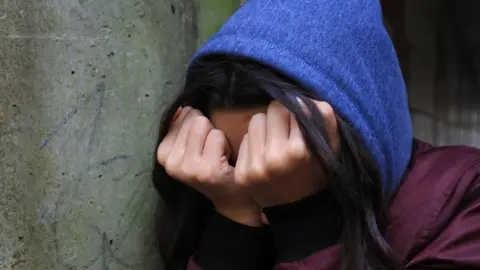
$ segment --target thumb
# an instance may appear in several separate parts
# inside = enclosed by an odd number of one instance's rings
[[[269,225],[269,222],[265,214],[263,212],[261,215],[261,220],[263,224]]]
[[[209,162],[213,163],[222,160],[228,162],[231,152],[229,144],[223,131],[216,129],[212,129],[207,136],[207,137],[203,151],[203,158]]]

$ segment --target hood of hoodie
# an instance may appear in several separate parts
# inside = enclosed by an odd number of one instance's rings
[[[210,54],[226,54],[244,56],[269,66],[279,71],[315,91],[321,99],[331,104],[334,109],[361,137],[377,164],[386,190],[391,191],[397,188],[410,161],[412,148],[412,126],[408,105],[406,89],[392,42],[383,24],[380,4],[378,0],[248,0],[199,51],[191,61]]]

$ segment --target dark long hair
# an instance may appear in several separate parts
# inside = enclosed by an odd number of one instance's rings
[[[300,124],[307,143],[315,157],[324,164],[331,181],[328,188],[334,195],[341,206],[342,212],[343,232],[341,241],[343,245],[341,255],[342,269],[400,269],[397,260],[384,236],[388,219],[387,212],[390,200],[389,195],[384,193],[379,173],[373,160],[358,136],[347,123],[337,116],[341,140],[341,153],[335,153],[328,144],[321,115],[310,98],[321,100],[314,92],[274,70],[256,62],[240,57],[217,55],[198,60],[189,70],[184,90],[167,110],[163,118],[158,143],[164,138],[168,130],[168,126],[178,106],[192,106],[202,111],[207,117],[210,109],[246,107],[256,105],[267,105],[274,99],[279,101],[295,115]],[[155,163],[153,174],[153,181],[165,204],[158,226],[160,250],[168,270],[185,269],[188,260],[197,247],[206,219],[212,208],[212,204],[201,194],[169,177],[161,166]],[[301,98],[310,111],[311,117],[307,115],[298,104],[296,97]]]

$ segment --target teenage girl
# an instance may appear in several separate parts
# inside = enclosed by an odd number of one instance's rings
[[[160,247],[167,269],[242,270],[290,269],[480,269],[480,150],[461,146],[434,147],[413,138],[405,86],[392,43],[382,23],[381,9],[378,0],[249,0],[194,57],[189,66],[184,89],[167,110],[162,122],[154,171],[154,182],[165,204],[159,228]]]

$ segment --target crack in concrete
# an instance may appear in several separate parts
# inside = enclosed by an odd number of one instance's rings
[[[0,39],[32,39],[43,40],[64,41],[79,41],[95,42],[101,40],[105,40],[109,38],[108,36],[100,37],[77,36],[73,36],[65,34],[61,35],[45,34],[12,34],[8,35],[0,35]]]

